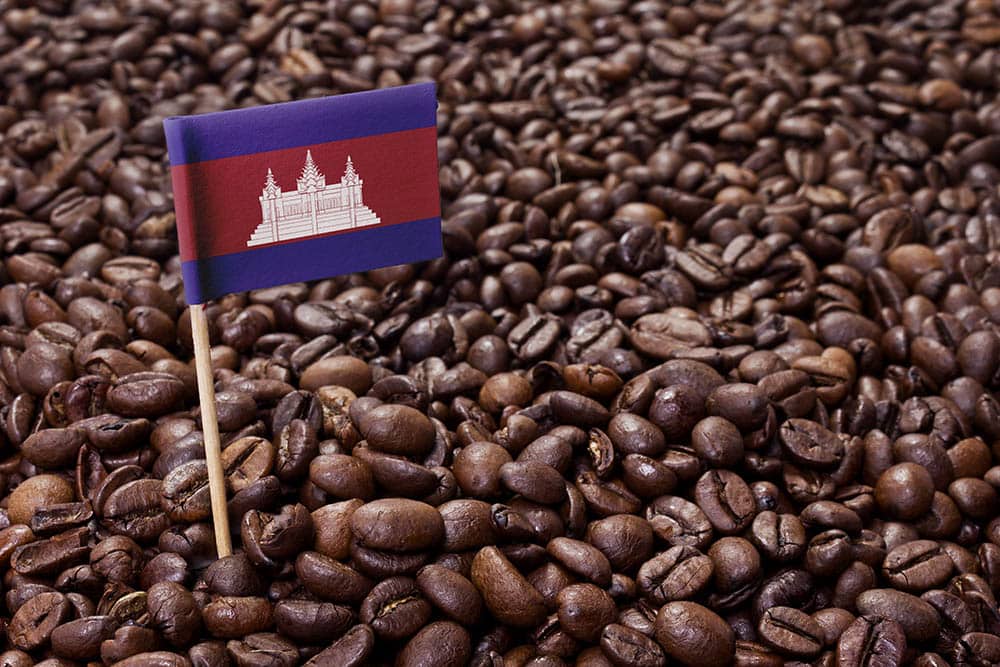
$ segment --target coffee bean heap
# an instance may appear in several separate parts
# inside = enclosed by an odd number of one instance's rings
[[[284,2],[276,0],[0,0],[0,495],[3,667],[291,665],[551,666],[988,665],[1000,664],[1000,328],[1000,5],[994,0],[664,2],[659,0]],[[208,306],[234,556],[216,557],[191,349],[191,325],[182,290],[162,118],[431,80],[437,81],[440,176],[445,256],[437,261],[228,296]]]

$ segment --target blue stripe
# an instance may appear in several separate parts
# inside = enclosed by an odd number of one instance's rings
[[[432,218],[271,246],[203,259],[189,261],[181,264],[187,303],[202,303],[228,293],[239,292],[282,284],[326,278],[335,275],[369,270],[375,268],[436,258],[442,254],[442,243],[440,217]]]
[[[191,116],[171,117],[163,120],[171,166],[222,158],[311,145],[372,135],[436,126],[436,108],[435,83],[423,83],[412,85]]]

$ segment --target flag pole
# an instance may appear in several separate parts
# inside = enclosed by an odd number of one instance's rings
[[[231,555],[232,550],[225,490],[224,474],[221,459],[221,449],[215,401],[214,380],[211,362],[207,321],[202,304],[192,304],[190,307],[196,369],[200,403],[202,427],[208,472],[214,531],[218,557],[222,558]]]

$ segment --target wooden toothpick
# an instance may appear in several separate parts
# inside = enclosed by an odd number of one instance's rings
[[[208,472],[214,530],[218,556],[222,558],[231,555],[232,551],[225,488],[224,474],[221,458],[221,447],[215,401],[214,380],[210,354],[209,335],[207,321],[202,304],[195,304],[190,306],[196,368],[204,443]]]

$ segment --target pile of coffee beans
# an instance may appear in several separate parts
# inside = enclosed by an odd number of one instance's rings
[[[599,667],[1000,664],[1000,6],[996,0],[565,0],[555,3],[526,0],[0,0],[0,614],[2,667],[353,666]],[[230,519],[237,553],[219,560],[215,551],[189,322],[181,281],[162,118],[431,80],[436,82],[444,256],[436,261],[227,296],[208,306]]]

